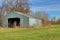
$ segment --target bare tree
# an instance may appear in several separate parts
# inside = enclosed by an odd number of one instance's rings
[[[44,19],[48,18],[48,13],[47,13],[44,11],[37,11],[31,16],[33,16],[40,19]]]
[[[52,24],[53,25],[57,24],[56,23],[56,17],[53,17],[51,18]]]
[[[16,11],[22,12],[25,13],[29,13],[29,0],[17,0],[17,5],[16,3],[17,7],[16,5],[17,9]]]
[[[3,15],[2,14],[2,7],[0,5],[0,26],[2,26]]]
[[[39,11],[35,12],[32,16],[33,16],[37,18],[42,20],[43,27],[44,26],[48,25],[48,13],[47,13],[44,11]]]
[[[3,5],[2,3],[3,7],[2,5],[4,13],[6,12],[9,13],[9,12],[16,11],[24,13],[29,13],[30,9],[29,11],[29,0],[4,0]]]
[[[60,24],[60,17],[56,22],[56,24]]]

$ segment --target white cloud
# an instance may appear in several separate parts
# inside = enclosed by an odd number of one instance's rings
[[[44,11],[60,11],[60,6],[56,7],[52,6],[54,7],[45,6],[43,7],[32,7],[31,10],[34,11],[39,11],[37,10]]]
[[[30,0],[30,2],[45,2],[49,0],[47,0]]]

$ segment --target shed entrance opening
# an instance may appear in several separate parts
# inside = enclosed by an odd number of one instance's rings
[[[20,18],[9,18],[8,21],[8,27],[10,28],[19,27],[20,25]]]

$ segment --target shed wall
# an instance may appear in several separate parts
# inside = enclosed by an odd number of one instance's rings
[[[29,18],[29,25],[32,26],[42,26],[42,21],[38,19],[33,18]]]
[[[30,25],[29,24],[29,18],[25,16],[19,14],[12,12],[14,13],[11,13],[5,16],[3,20],[3,27],[8,27],[8,19],[11,18],[20,18],[20,26]]]

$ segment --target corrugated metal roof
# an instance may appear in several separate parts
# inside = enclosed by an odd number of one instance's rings
[[[27,17],[31,18],[40,19],[35,17],[22,13],[20,12],[9,12],[12,13],[16,13]],[[6,17],[8,15],[7,13]]]
[[[20,14],[27,17],[39,19],[41,18],[37,18],[26,14],[24,14],[20,12],[14,12]]]

